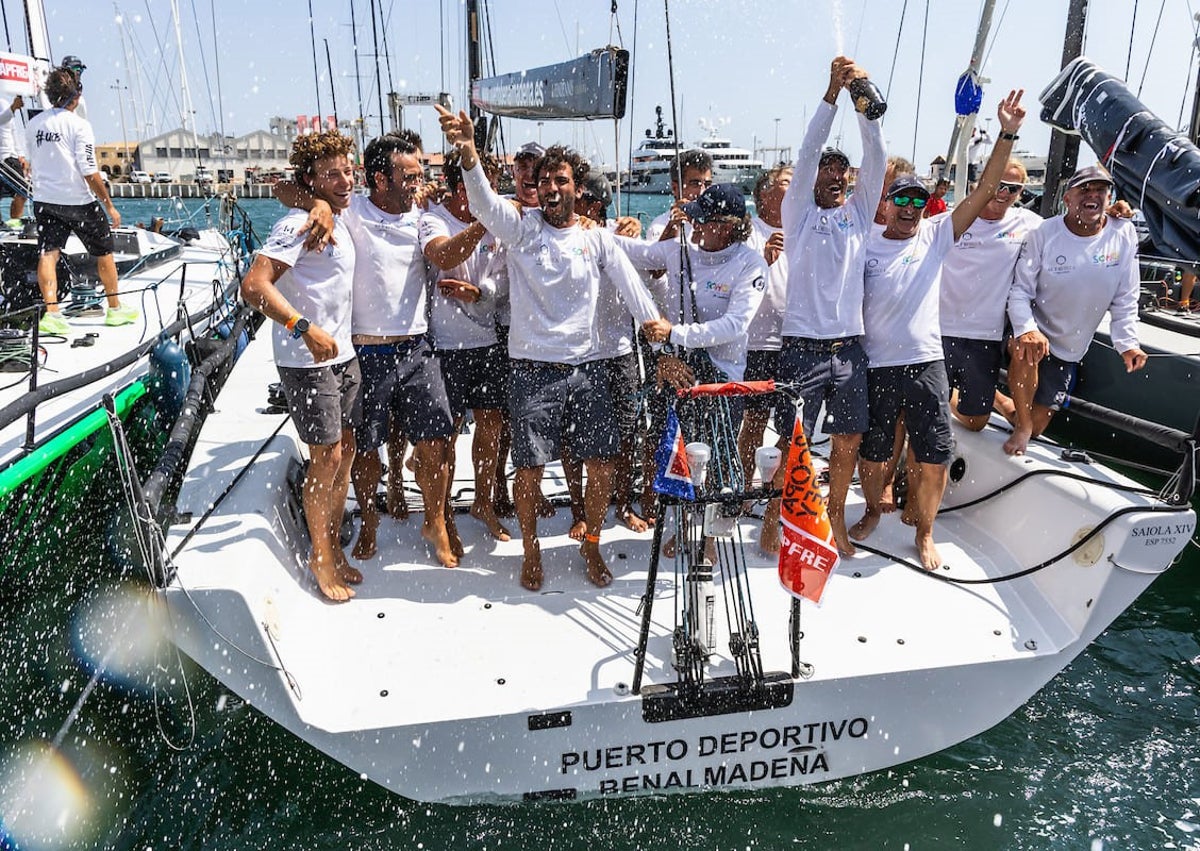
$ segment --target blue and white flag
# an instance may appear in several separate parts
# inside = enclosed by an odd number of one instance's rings
[[[685,443],[675,410],[672,406],[668,411],[667,422],[660,443],[655,451],[656,473],[653,488],[657,493],[671,495],[681,499],[694,500],[695,494],[685,449]]]

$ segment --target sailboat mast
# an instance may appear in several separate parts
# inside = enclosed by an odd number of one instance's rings
[[[966,162],[966,150],[974,129],[977,112],[956,120],[947,151],[944,178],[948,178],[951,166],[955,164],[954,198],[965,198],[968,181]],[[990,32],[994,12],[995,0],[985,0],[982,10],[967,72],[973,78],[978,78],[982,65],[988,36]]]
[[[1047,161],[1044,189],[1039,212],[1046,219],[1056,214],[1059,196],[1059,188],[1065,176],[1076,169],[1080,142],[1079,136],[1066,134],[1055,128],[1051,135],[1051,141]],[[1069,5],[1062,61],[1063,67],[1082,54],[1087,12],[1088,0],[1072,0]]]
[[[365,147],[365,118],[363,110],[363,101],[361,81],[361,73],[359,61],[359,54],[355,8],[354,0],[351,0],[350,5],[353,50],[358,109],[359,147],[360,153]]]
[[[172,17],[174,23],[180,74],[181,96],[181,103],[183,128],[186,132],[190,125],[197,165],[201,165],[200,150],[193,106],[188,85],[184,56],[178,0],[171,0]]]
[[[475,121],[481,116],[481,111],[472,101],[473,83],[482,76],[479,16],[478,0],[466,0],[467,24],[466,28],[468,69],[467,91],[466,96],[469,116]]]

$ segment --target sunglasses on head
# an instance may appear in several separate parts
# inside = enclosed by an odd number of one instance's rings
[[[999,182],[997,190],[997,193],[1004,192],[1012,194],[1017,194],[1022,192],[1024,188],[1024,183]]]
[[[900,195],[891,197],[891,201],[898,207],[905,207],[910,205],[917,209],[921,209],[926,206],[928,199],[924,197],[917,197],[905,195]]]

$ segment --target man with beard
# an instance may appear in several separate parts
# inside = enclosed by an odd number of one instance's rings
[[[530,591],[540,590],[544,579],[537,530],[537,502],[544,466],[567,450],[585,463],[588,479],[585,495],[586,533],[580,549],[591,583],[605,588],[613,579],[599,549],[599,534],[612,490],[613,458],[619,450],[619,436],[607,391],[608,371],[599,358],[595,317],[603,277],[609,280],[639,323],[658,319],[658,311],[610,232],[601,228],[582,229],[575,208],[588,167],[574,151],[551,147],[535,167],[540,208],[524,215],[492,190],[483,173],[473,141],[473,124],[464,111],[456,115],[438,106],[441,125],[448,141],[459,149],[470,207],[485,228],[509,246],[509,300],[513,319],[508,344],[513,371],[510,404],[516,474],[514,493],[524,552],[520,584]]]
[[[1096,165],[1079,169],[1068,182],[1063,199],[1066,210],[1063,216],[1047,220],[1032,233],[1018,265],[1007,308],[1015,336],[1010,345],[1009,383],[1012,393],[1014,432],[1003,447],[1010,456],[1023,454],[1030,439],[1041,434],[1073,385],[1076,371],[1106,310],[1110,315],[1110,333],[1114,349],[1119,352],[1130,374],[1145,366],[1147,359],[1135,335],[1140,285],[1136,233],[1130,220],[1110,217],[1105,211],[1113,179]]]
[[[780,379],[798,382],[804,403],[804,434],[812,436],[822,404],[826,406],[825,432],[831,435],[828,506],[831,524],[839,551],[848,554],[854,551],[846,532],[844,508],[861,438],[867,427],[866,380],[867,360],[859,339],[864,330],[862,317],[864,250],[883,183],[887,159],[879,123],[858,115],[864,153],[855,194],[847,200],[849,159],[837,149],[823,149],[834,122],[839,91],[867,73],[848,58],[839,56],[832,61],[828,88],[809,125],[794,166],[793,177],[782,202],[781,212],[786,256],[792,259],[788,272],[786,305],[781,332]],[[780,551],[780,499],[774,499],[767,505],[760,537],[760,547],[769,554]],[[791,405],[781,405],[776,416],[782,442],[790,441],[796,412]],[[782,487],[786,465],[781,465],[774,484]]]

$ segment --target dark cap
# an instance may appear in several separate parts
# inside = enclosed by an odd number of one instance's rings
[[[609,181],[602,173],[596,172],[588,175],[583,182],[583,193],[592,196],[607,209],[612,199],[612,189]]]
[[[87,66],[76,55],[68,55],[63,58],[60,68],[61,67],[80,70],[80,71],[85,70]]]
[[[694,223],[703,223],[720,216],[728,216],[740,218],[745,217],[745,201],[741,189],[731,184],[724,183],[711,185],[697,200],[684,204],[682,209]]]
[[[818,167],[822,166],[828,161],[832,159],[837,159],[841,161],[846,169],[851,165],[848,157],[842,150],[832,147],[825,147],[822,152],[819,160]]]
[[[1087,166],[1076,171],[1069,180],[1066,185],[1066,189],[1069,190],[1090,182],[1103,182],[1111,185],[1115,184],[1112,178],[1104,169],[1097,165]]]
[[[545,148],[537,142],[530,141],[522,145],[514,155],[514,159],[518,159],[524,157],[531,157],[539,160],[545,153]]]
[[[913,174],[905,174],[895,179],[888,188],[885,196],[890,199],[895,196],[902,194],[918,193],[922,196],[928,198],[931,194],[920,178]]]

